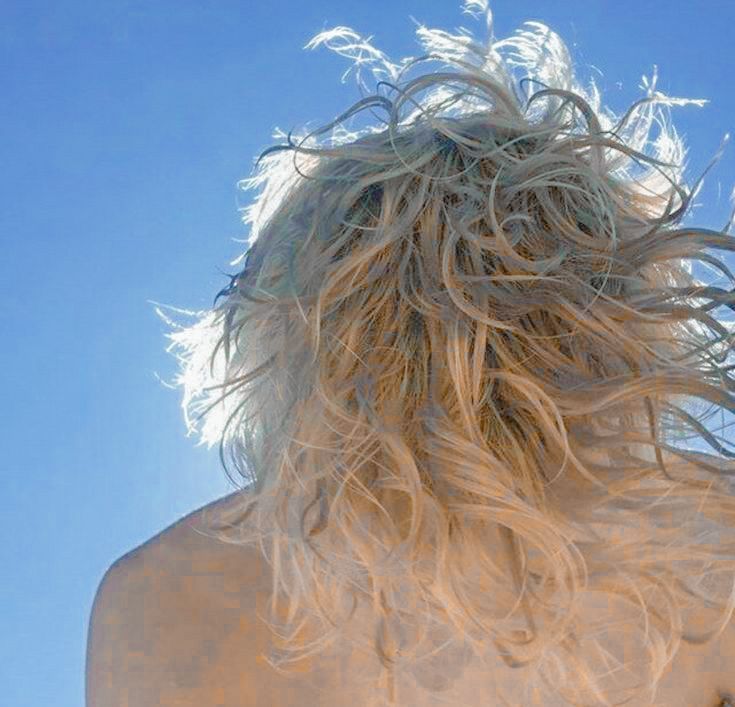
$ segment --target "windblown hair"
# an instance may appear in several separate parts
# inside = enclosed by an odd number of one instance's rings
[[[576,82],[568,48],[545,24],[529,22],[507,39],[496,41],[486,0],[465,0],[464,11],[485,18],[490,40],[483,46],[463,27],[454,35],[419,25],[417,34],[426,54],[392,63],[366,39],[344,26],[318,33],[305,47],[326,46],[371,69],[378,85],[332,123],[265,149],[245,187],[262,187],[243,219],[252,228],[243,268],[192,325],[170,324],[188,430],[218,449],[228,477],[231,462],[245,481],[237,511],[216,527],[216,538],[259,546],[273,570],[272,623],[279,598],[287,598],[289,635],[270,659],[274,668],[337,645],[358,606],[369,613],[364,643],[382,663],[382,700],[403,705],[395,679],[401,670],[431,691],[448,688],[420,675],[429,658],[418,649],[429,632],[463,651],[455,681],[469,660],[491,654],[511,668],[528,669],[524,698],[499,695],[496,704],[529,704],[531,687],[567,704],[620,704],[630,698],[652,701],[664,669],[683,642],[704,643],[721,634],[731,618],[735,601],[735,500],[731,483],[735,456],[703,422],[716,411],[733,410],[732,327],[713,310],[735,303],[733,292],[695,279],[690,262],[698,259],[734,281],[731,271],[706,249],[735,250],[729,221],[723,231],[681,226],[705,174],[691,190],[681,180],[685,150],[664,112],[668,106],[707,102],[665,96],[644,76],[645,95],[620,118],[602,106],[593,80],[588,91]],[[603,640],[603,632],[632,634],[642,654],[634,660]],[[710,630],[695,633],[686,624],[691,611],[710,609]],[[368,108],[380,125],[348,130],[341,123]],[[442,67],[409,80],[406,71],[430,60]],[[584,598],[598,598],[594,611],[585,613]],[[661,128],[656,140],[648,140],[654,119]]]

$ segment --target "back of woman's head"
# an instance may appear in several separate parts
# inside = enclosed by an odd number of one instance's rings
[[[691,264],[699,259],[733,280],[727,266],[707,249],[734,250],[728,224],[723,231],[680,226],[702,179],[690,189],[682,181],[683,142],[663,118],[668,105],[703,104],[658,93],[655,72],[644,97],[619,117],[602,106],[594,82],[587,91],[576,82],[567,48],[557,34],[536,21],[504,41],[495,40],[486,3],[467,0],[465,10],[484,13],[491,39],[482,45],[465,30],[456,35],[418,27],[426,55],[396,64],[351,30],[341,27],[318,34],[306,47],[323,44],[372,68],[375,89],[324,128],[263,151],[248,186],[262,189],[243,219],[252,229],[244,267],[196,322],[169,334],[180,361],[187,423],[249,482],[239,511],[218,527],[223,540],[259,544],[273,566],[273,593],[288,599],[293,634],[281,648],[305,655],[340,642],[352,608],[364,606],[374,627],[361,642],[374,648],[388,673],[418,671],[420,637],[432,621],[479,657],[491,645],[509,666],[531,666],[547,691],[581,704],[617,704],[634,694],[650,698],[664,667],[684,641],[705,641],[721,631],[733,613],[735,564],[735,504],[729,482],[734,456],[702,422],[716,410],[732,410],[731,329],[713,310],[735,300],[729,291],[694,279]],[[628,611],[646,660],[632,667],[634,683],[621,686],[605,666],[600,630],[613,616],[598,612],[590,624],[580,599],[594,594]],[[709,633],[693,634],[685,623],[689,611],[715,608]],[[341,122],[368,109],[379,125],[348,131]],[[408,80],[407,73],[433,60],[442,66]],[[307,645],[298,623],[306,618],[315,640]],[[655,142],[648,139],[654,120],[661,126]]]

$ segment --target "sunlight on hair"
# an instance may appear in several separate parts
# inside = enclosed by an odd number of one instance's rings
[[[727,141],[691,189],[682,180],[685,149],[666,112],[672,106],[703,106],[706,100],[668,97],[657,90],[657,71],[640,85],[646,94],[619,117],[603,106],[596,85],[580,86],[564,40],[541,22],[529,22],[507,39],[496,40],[486,0],[466,0],[463,12],[485,21],[489,38],[483,43],[462,27],[456,34],[419,25],[416,32],[424,53],[395,63],[350,27],[319,32],[304,48],[325,47],[351,60],[363,97],[333,121],[313,131],[275,133],[280,143],[264,150],[244,188],[260,190],[242,216],[250,231],[247,251],[232,264],[242,268],[193,324],[178,324],[156,308],[173,330],[168,336],[177,359],[187,429],[210,447],[218,444],[223,468],[243,477],[241,506],[213,528],[226,543],[258,544],[273,570],[272,625],[280,597],[289,603],[280,651],[269,658],[275,668],[338,645],[358,606],[369,613],[360,645],[377,656],[383,669],[375,704],[402,704],[398,677],[409,675],[427,691],[444,692],[430,666],[456,666],[455,682],[472,659],[526,669],[525,697],[499,695],[497,704],[532,704],[531,694],[554,695],[570,704],[607,705],[653,698],[662,673],[683,642],[704,643],[723,632],[735,607],[735,503],[731,482],[735,453],[703,421],[733,408],[732,324],[714,312],[735,302],[732,290],[698,281],[691,270],[695,259],[733,283],[732,272],[709,249],[735,251],[730,219],[722,231],[681,226],[708,170],[718,160]],[[714,609],[710,631],[696,634],[686,624],[692,610]],[[634,658],[603,639],[619,630],[641,653]],[[375,122],[361,129],[342,125],[367,110]],[[430,650],[439,637],[456,662]],[[407,74],[438,61],[436,71]]]

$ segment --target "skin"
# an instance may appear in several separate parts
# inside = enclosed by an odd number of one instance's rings
[[[296,664],[293,677],[280,676],[262,657],[271,644],[267,628],[257,617],[266,615],[271,569],[255,549],[228,545],[203,536],[192,528],[203,528],[203,514],[225,509],[238,499],[234,493],[192,513],[114,563],[103,578],[96,595],[89,625],[86,680],[87,707],[238,707],[269,705],[274,707],[363,705],[367,694],[348,690],[346,684],[369,672],[367,658],[357,654],[303,660]],[[702,647],[684,644],[663,677],[654,707],[718,707],[735,688],[735,629],[732,624],[718,641]],[[480,699],[477,685],[468,683],[464,692],[469,700],[446,704],[488,705],[488,701]],[[424,701],[418,695],[410,700],[412,707],[446,703]]]

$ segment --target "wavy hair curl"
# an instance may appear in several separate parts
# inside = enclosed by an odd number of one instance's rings
[[[733,411],[732,325],[714,312],[735,302],[734,291],[696,280],[690,263],[697,260],[734,281],[726,264],[706,249],[735,250],[729,222],[722,231],[681,225],[712,161],[691,190],[683,181],[684,143],[667,120],[667,107],[707,102],[665,96],[644,76],[645,95],[620,117],[600,105],[599,89],[579,86],[564,40],[541,22],[528,22],[507,39],[496,41],[486,0],[466,0],[463,10],[486,21],[489,40],[482,45],[463,27],[456,35],[419,25],[416,33],[426,53],[394,63],[351,28],[339,27],[318,33],[304,48],[323,45],[354,60],[363,97],[332,122],[267,148],[242,186],[261,190],[242,218],[251,231],[242,269],[190,326],[168,321],[188,430],[210,447],[217,444],[228,477],[230,461],[245,481],[237,509],[212,527],[225,542],[258,544],[272,568],[271,624],[280,598],[288,599],[287,637],[270,659],[274,669],[337,645],[359,606],[368,613],[360,644],[380,659],[384,690],[374,693],[389,704],[402,704],[396,676],[402,671],[431,692],[452,687],[431,681],[432,665],[455,666],[450,683],[483,654],[528,672],[524,696],[496,695],[505,704],[526,704],[533,686],[573,704],[621,704],[632,696],[652,700],[663,670],[684,642],[702,643],[721,635],[735,607],[735,503],[731,483],[735,454],[703,423],[717,411]],[[600,638],[622,627],[643,653],[630,665]],[[696,632],[685,626],[690,610],[716,610],[710,631]],[[368,108],[378,124],[358,129],[341,125]],[[426,61],[441,61],[441,68],[409,80],[405,73]],[[359,73],[367,66],[378,83],[371,93]],[[428,635],[434,636],[430,652],[418,650]],[[654,120],[661,128],[655,141],[648,138]]]

